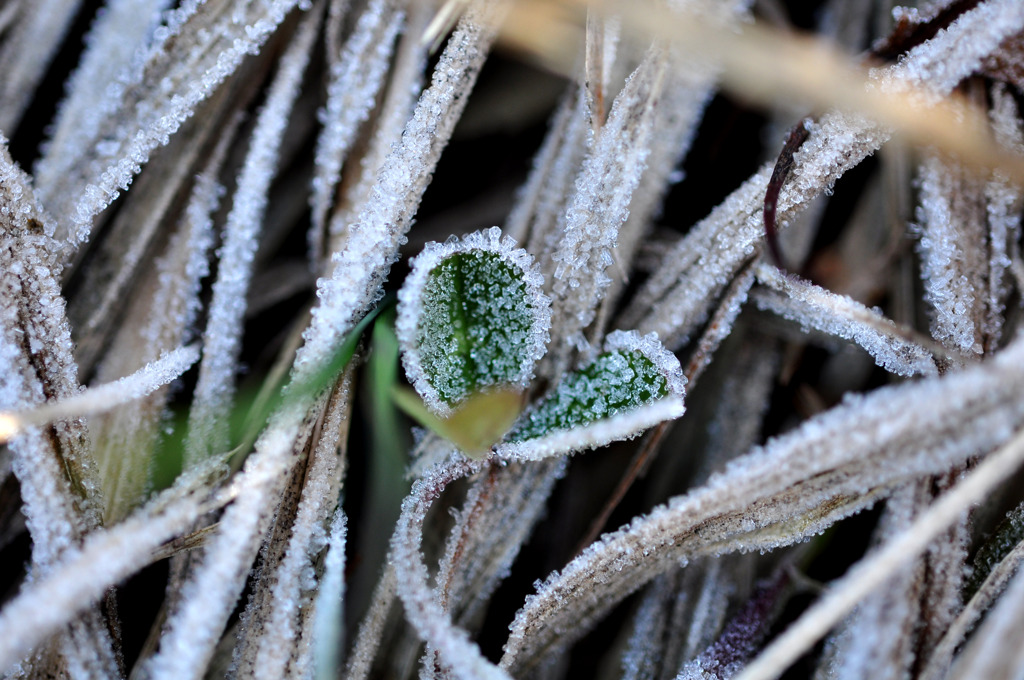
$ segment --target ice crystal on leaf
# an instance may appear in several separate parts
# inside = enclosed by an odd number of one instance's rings
[[[630,428],[627,416],[664,399],[667,414],[664,419],[683,415],[682,398],[685,382],[680,366],[673,355],[662,348],[655,335],[640,336],[635,332],[618,331],[609,335],[605,344],[605,351],[593,360],[565,377],[552,392],[524,414],[508,436],[508,445],[502,448],[505,454],[525,454],[533,447],[546,448],[545,437],[555,438],[603,421],[616,422],[627,429],[618,433],[608,432],[601,443],[638,434],[645,426],[638,422]]]
[[[413,271],[401,292],[397,328],[403,347],[403,359],[408,375],[430,408],[445,416],[470,394],[489,387],[512,386],[524,388],[533,375],[533,366],[545,350],[550,324],[549,300],[540,290],[541,276],[531,257],[508,237],[502,238],[500,229],[494,228],[442,244],[431,244],[413,262]]]

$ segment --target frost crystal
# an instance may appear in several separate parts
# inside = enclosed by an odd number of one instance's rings
[[[709,305],[751,253],[763,236],[762,212],[763,201],[772,166],[766,165],[753,175],[663,256],[662,263],[629,306],[618,325],[637,328],[642,332],[656,331],[670,349],[681,345],[707,316]],[[921,86],[943,94],[976,70],[982,56],[994,50],[1002,40],[1024,28],[1024,6],[1013,0],[993,0],[961,15],[949,28],[908,53],[906,58],[878,77]],[[779,198],[779,224],[784,224],[846,171],[882,145],[890,136],[862,116],[830,113],[824,115],[798,153],[790,182]]]
[[[356,223],[350,225],[345,248],[332,254],[331,277],[318,280],[317,291],[320,303],[313,311],[313,320],[304,335],[305,342],[296,359],[297,374],[305,375],[330,354],[340,335],[353,326],[358,315],[365,312],[382,295],[381,286],[402,242],[442,151],[448,141],[485,59],[496,30],[493,24],[499,13],[498,5],[478,1],[472,3],[446,47],[434,72],[431,85],[422,94],[402,134],[401,140],[385,159]]]
[[[190,431],[186,448],[188,460],[194,461],[227,448],[227,418],[234,396],[234,380],[241,343],[246,298],[259,236],[262,228],[269,186],[277,171],[279,147],[309,59],[309,51],[319,27],[318,16],[310,16],[303,24],[300,35],[284,57],[256,126],[227,221],[223,243],[219,252],[220,266],[213,290],[204,342],[203,358],[189,422]]]
[[[121,116],[109,116],[95,133],[96,141],[104,141],[52,190],[59,203],[53,207],[70,233],[66,234],[71,252],[88,238],[94,217],[117,198],[128,186],[155,149],[165,145],[201,102],[209,98],[218,86],[238,68],[244,58],[263,44],[297,4],[297,0],[272,0],[242,8],[240,13],[228,12],[197,2],[188,2],[166,15],[165,24],[155,31],[153,44],[137,61],[130,80],[111,94],[120,100],[118,110],[130,112],[127,121]],[[186,25],[195,27],[199,42],[175,40]]]
[[[342,165],[355,138],[359,127],[369,116],[378,93],[384,82],[384,76],[392,54],[396,35],[404,20],[404,13],[396,10],[393,0],[374,0],[361,15],[355,30],[347,42],[342,53],[332,66],[326,109],[321,114],[324,127],[318,141],[316,159],[317,174],[314,178],[311,199],[313,214],[312,237],[315,263],[323,256],[319,251],[325,229],[328,209],[339,178]],[[374,58],[368,62],[360,57],[371,53]]]
[[[570,339],[593,320],[597,305],[611,281],[605,272],[612,263],[619,229],[628,217],[630,200],[644,170],[652,141],[656,116],[654,104],[664,84],[667,59],[663,49],[653,48],[632,76],[614,103],[606,126],[602,128],[592,153],[585,161],[576,185],[577,191],[566,213],[565,228],[553,258],[555,264],[553,290],[558,322],[556,340]]]
[[[985,186],[985,196],[987,208],[989,251],[988,257],[986,313],[983,328],[987,351],[991,351],[1001,340],[1006,302],[1009,292],[1009,270],[1013,263],[1010,254],[1012,245],[1020,241],[1020,225],[1022,204],[1024,200],[1021,190],[998,173]],[[1020,153],[1024,150],[1024,134],[1021,129],[1018,108],[1012,95],[1001,84],[995,86],[992,92],[993,104],[991,115],[993,131],[996,138],[1002,145]]]
[[[1024,4],[1019,0],[921,0],[894,14],[876,0],[767,3],[744,0],[659,0],[651,4],[441,0],[0,0],[0,127],[15,137],[0,159],[0,552],[27,560],[8,574],[0,617],[0,675],[30,678],[411,678],[426,680],[725,677],[772,678],[838,624],[815,680],[939,680],[1022,675],[1023,531],[988,537],[1001,509],[1022,503],[1014,481],[1024,463],[1024,268],[1020,229],[1024,176]],[[752,158],[773,158],[793,113],[807,105],[817,113],[799,150],[779,157],[788,173],[775,202],[789,260],[806,264],[804,279],[765,266],[763,210],[772,167],[738,169]],[[770,625],[776,596],[750,599],[757,577],[809,563],[816,574],[852,564],[790,627]],[[146,592],[144,603],[160,608],[141,653],[117,635],[117,596],[127,578],[168,559],[167,586]],[[847,525],[860,535],[875,522],[879,546],[797,545],[879,502],[886,508]],[[481,70],[498,30],[517,52],[539,57],[557,76],[503,62]],[[398,403],[432,429],[416,439],[405,477]],[[795,328],[852,342],[835,357],[787,340]],[[793,37],[770,17],[777,3],[817,34]],[[633,626],[620,617],[625,599],[650,583]],[[733,193],[699,221],[704,187]],[[403,347],[410,377],[431,404],[397,385]],[[512,617],[504,604],[535,577],[535,590]],[[398,342],[384,288],[401,290]],[[973,575],[963,569],[972,542],[989,544]],[[342,483],[358,544],[345,549]],[[773,119],[769,124],[732,112],[749,100]],[[391,270],[440,233],[460,235]],[[534,150],[533,171],[516,199],[509,190]],[[68,72],[64,100],[53,114],[51,91]],[[540,150],[535,122],[556,108]],[[615,441],[614,455],[569,456]],[[893,134],[904,139],[864,164]],[[190,429],[180,426],[180,406],[191,406]],[[877,63],[857,57],[873,41]]]
[[[36,165],[35,178],[42,200],[47,203],[51,198],[49,191],[71,167],[85,156],[89,149],[82,147],[94,139],[105,118],[116,115],[121,102],[119,97],[111,95],[122,90],[124,86],[120,79],[128,77],[133,56],[144,48],[151,37],[161,13],[169,4],[168,0],[115,0],[107,4],[94,23],[86,39],[88,47],[79,66],[66,85],[68,95],[61,104],[54,131],[46,146],[46,152]]]
[[[541,585],[516,616],[501,666],[513,671],[548,649],[556,637],[563,642],[585,631],[587,623],[677,561],[723,550],[723,540],[731,542],[731,550],[776,548],[815,534],[832,522],[871,505],[881,494],[883,485],[942,472],[1007,440],[1024,419],[1024,406],[1013,396],[1024,378],[1024,340],[1017,340],[988,364],[920,382],[877,390],[866,397],[850,397],[841,405],[804,423],[801,427],[731,462],[724,473],[714,476],[703,486],[675,499],[592,546]],[[932,400],[940,384],[950,399]],[[782,535],[771,529],[780,521],[789,527]],[[732,514],[741,507],[748,509],[740,516]],[[709,544],[703,536],[715,536]],[[719,526],[711,531],[709,521]]]
[[[762,264],[757,270],[759,279],[774,289],[784,293],[786,298],[761,294],[755,298],[758,306],[800,323],[805,330],[814,329],[855,342],[872,356],[878,365],[896,374],[905,376],[938,374],[935,361],[928,350],[907,337],[907,332],[875,310],[867,308],[848,297],[832,293],[812,284],[782,274],[773,267]]]
[[[985,242],[983,205],[981,200],[982,184],[978,179],[970,176],[965,168],[930,157],[920,167],[921,203],[917,218],[922,222],[921,252],[925,297],[934,309],[932,332],[937,340],[966,354],[981,354],[983,349],[981,330],[983,315],[984,278],[986,262],[982,251]]]

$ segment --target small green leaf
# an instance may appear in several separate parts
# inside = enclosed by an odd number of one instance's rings
[[[618,350],[602,354],[584,368],[567,376],[554,391],[531,412],[528,418],[511,435],[511,440],[523,440],[541,436],[557,430],[566,430],[600,420],[651,402],[668,394],[667,382],[651,361],[638,352]]]
[[[626,418],[613,423],[617,416],[627,416],[655,403],[672,401],[671,408],[663,410],[670,417],[681,415],[685,381],[677,359],[662,347],[654,334],[642,337],[635,332],[615,332],[608,336],[604,352],[586,365],[565,377],[553,391],[520,419],[507,438],[509,452],[522,449],[516,444],[572,431],[576,434],[569,438],[561,437],[565,445],[552,441],[546,455],[599,445],[638,434],[638,427],[649,427],[646,416],[636,421]],[[604,425],[590,440],[583,430],[595,425]]]
[[[494,444],[499,442],[520,414],[522,406],[522,394],[516,390],[505,388],[489,390],[468,396],[448,417],[439,417],[430,412],[414,392],[406,388],[396,387],[393,393],[394,402],[411,417],[425,427],[455,444],[462,453],[474,459],[481,459],[489,453]]]
[[[532,375],[534,365],[544,352],[550,320],[549,300],[540,292],[541,279],[531,257],[508,237],[502,238],[499,229],[495,228],[442,244],[430,243],[413,262],[413,270],[401,291],[397,331],[403,347],[403,361],[409,378],[429,409],[439,415],[447,415],[470,395],[496,387],[526,387]]]

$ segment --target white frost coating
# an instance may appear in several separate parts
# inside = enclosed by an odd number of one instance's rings
[[[29,582],[43,578],[53,570],[54,563],[75,546],[92,522],[83,521],[73,505],[73,496],[60,465],[51,429],[28,427],[6,444],[11,456],[11,469],[17,477],[23,502],[21,510],[32,539],[32,569],[29,576]],[[96,611],[88,612],[68,625],[64,610],[53,610],[61,615],[61,622],[67,626],[57,642],[70,670],[89,665],[94,669],[92,675],[108,676],[116,672],[116,664],[106,662],[113,660],[112,642],[106,628],[97,622],[102,618]],[[42,386],[15,343],[9,341],[10,330],[17,329],[16,320],[10,317],[15,308],[7,307],[0,310],[0,398],[14,397],[18,402],[43,400]],[[26,619],[17,620],[17,626],[26,627]],[[6,283],[0,274],[0,287],[7,288]],[[88,673],[74,677],[89,677]]]
[[[643,318],[636,318],[627,311],[619,325],[658,332],[669,349],[680,346],[707,316],[707,307],[763,237],[762,209],[764,196],[773,166],[766,164],[666,253],[662,264],[627,308],[637,310],[636,316],[653,307]],[[878,76],[892,82],[903,81],[944,94],[976,69],[981,57],[995,50],[1004,39],[1024,29],[1024,4],[1014,0],[992,0],[962,14],[947,30],[941,32],[933,39],[911,50],[905,59]],[[813,127],[811,135],[795,156],[796,163],[778,202],[778,222],[783,227],[805,204],[835,182],[844,172],[880,147],[891,136],[861,117],[829,112]]]
[[[180,67],[192,73],[199,69],[195,61],[208,65],[197,80],[176,72],[161,78],[160,83],[180,87],[178,91],[160,92],[164,96],[159,106],[138,107],[133,125],[118,127],[115,142],[104,147],[113,150],[96,161],[96,170],[85,177],[100,177],[98,182],[85,184],[65,218],[70,222],[69,246],[72,251],[88,239],[93,218],[118,197],[148,160],[152,151],[168,142],[184,121],[191,117],[197,105],[209,97],[222,82],[236,70],[246,55],[255,53],[283,21],[286,14],[299,4],[299,0],[269,0],[254,4],[252,23],[245,25],[228,21],[222,32],[207,29],[202,34],[215,45],[200,44],[195,46],[196,54],[178,56],[182,59],[172,59],[171,72]],[[164,61],[180,41],[175,40],[179,31],[202,8],[202,3],[195,0],[168,14],[165,25],[156,29],[154,45],[145,57],[145,63]],[[145,71],[140,64],[137,68],[138,80],[127,87],[125,91],[141,87]]]
[[[28,176],[13,163],[6,147],[6,140],[0,137],[0,295],[5,300],[0,306],[0,409],[11,410],[41,404],[47,398],[66,399],[81,392],[61,287],[56,277],[61,267],[55,262],[54,224],[38,207]],[[18,479],[25,522],[32,539],[32,559],[29,580],[43,579],[59,558],[99,523],[99,487],[89,448],[88,433],[83,422],[71,419],[47,428],[28,427],[7,443],[10,469]],[[106,627],[94,625],[101,616],[95,609],[72,623],[56,641],[70,666],[95,660],[97,669],[116,673],[112,665],[105,668],[104,660],[112,659],[112,644]],[[66,477],[69,470],[80,482],[86,499],[72,491]],[[67,635],[74,635],[77,643],[69,646]]]
[[[733,325],[749,296],[749,292],[756,278],[752,267],[748,267],[740,272],[723,294],[716,310],[709,321],[694,350],[688,363],[685,373],[689,380],[696,382],[710,364],[723,341],[732,333]],[[690,390],[694,389],[691,383]]]
[[[403,503],[401,512],[391,543],[391,561],[394,565],[398,595],[404,604],[407,619],[424,641],[437,652],[443,667],[449,668],[452,676],[459,680],[511,680],[511,676],[487,660],[465,630],[455,627],[434,596],[434,592],[429,583],[427,570],[421,550],[423,523],[431,504],[452,481],[479,471],[485,463],[469,461],[461,456],[455,456],[446,463],[430,469],[423,478],[417,481]]]
[[[893,373],[903,376],[926,375],[937,375],[938,371],[933,357],[926,348],[904,337],[895,323],[876,310],[870,309],[847,296],[835,294],[818,286],[791,276],[785,276],[773,266],[762,264],[757,267],[758,280],[786,296],[758,295],[754,299],[760,309],[770,311],[800,324],[806,330],[813,329],[854,342],[874,358],[878,365]]]
[[[883,71],[880,79],[883,88],[899,90],[907,83],[921,86],[934,93],[936,99],[949,93],[966,77],[980,68],[983,59],[996,49],[1005,38],[1018,32],[1024,25],[1024,5],[1014,0],[988,0],[960,16],[948,27],[938,32],[936,36],[911,50],[897,65]]]
[[[725,624],[731,597],[736,580],[735,565],[745,558],[735,556],[729,557],[722,556],[702,560],[703,571],[692,595],[693,603],[687,615],[685,638],[680,638],[682,645],[677,657],[680,669],[685,661],[693,658],[702,650],[714,643],[715,637]],[[684,603],[689,604],[689,597],[681,596],[676,605],[676,616],[681,618],[680,613]]]
[[[279,412],[257,444],[258,453],[248,459],[242,478],[247,485],[222,519],[222,530],[212,538],[202,562],[185,585],[180,607],[168,618],[168,629],[158,654],[147,664],[153,678],[189,678],[201,675],[238,595],[273,506],[271,500],[279,491],[283,472],[290,461],[287,455],[299,433],[305,410],[311,404],[302,402]],[[232,212],[260,219],[287,115],[292,106],[319,22],[319,15],[306,19],[282,60],[279,71],[260,117],[243,174],[254,187],[248,189],[240,181],[239,194],[250,191],[244,202],[237,194]],[[222,258],[241,256],[255,248],[255,244],[239,237],[236,252],[230,251],[227,242],[222,249]],[[226,296],[224,317],[241,318],[242,311],[231,308],[240,298]],[[216,451],[209,440],[200,440],[191,451]],[[217,421],[207,418],[202,424],[217,427]],[[209,343],[213,323],[211,318],[206,336]],[[238,329],[222,328],[222,332],[236,334]],[[216,407],[228,412],[223,402],[217,402]],[[233,363],[228,368],[230,380],[234,369]],[[247,264],[242,274],[248,280]]]
[[[946,632],[939,644],[935,648],[919,677],[923,680],[941,680],[947,676],[954,653],[978,622],[991,608],[1018,572],[1024,559],[1024,543],[1018,543],[992,570]],[[980,642],[991,638],[983,631],[977,639],[976,647],[983,647],[989,644]],[[962,656],[964,663],[978,650],[968,648]],[[1019,630],[1019,624],[1015,624],[1015,629]],[[986,677],[981,674],[974,677]]]
[[[327,93],[326,108],[318,114],[324,129],[318,138],[314,165],[316,170],[312,183],[311,205],[313,218],[312,233],[313,262],[318,263],[323,255],[320,251],[327,215],[339,180],[341,168],[354,140],[360,125],[368,119],[390,63],[396,36],[404,20],[404,12],[397,10],[395,0],[372,0],[361,15],[339,58],[332,63]]]
[[[591,154],[586,159],[576,183],[576,192],[566,214],[565,228],[553,257],[554,269],[553,293],[556,325],[552,332],[557,347],[567,340],[571,340],[594,319],[597,305],[611,281],[604,271],[612,264],[619,230],[628,217],[631,198],[645,168],[654,134],[655,106],[664,83],[667,58],[663,48],[654,47],[631,76],[612,106],[607,123],[602,127]]]
[[[168,333],[176,337],[179,342],[187,342],[195,336],[194,326],[202,306],[200,298],[203,279],[209,275],[209,251],[213,244],[213,214],[217,209],[224,189],[215,179],[215,171],[219,167],[227,148],[217,148],[207,170],[197,178],[185,212],[184,227],[187,257],[182,271],[174,273],[170,269],[170,262],[159,262],[162,287],[155,298],[154,309],[160,311],[147,329],[147,342],[156,347],[161,335]],[[166,280],[178,276],[176,284]],[[158,317],[170,317],[170,321]],[[174,236],[172,244],[178,239]]]
[[[35,165],[34,174],[40,199],[47,204],[51,197],[49,192],[55,182],[87,153],[85,146],[94,140],[102,122],[109,116],[115,115],[122,102],[116,93],[124,88],[117,80],[127,78],[132,58],[150,38],[162,11],[168,6],[170,0],[110,0],[98,15],[85,38],[86,48],[79,65],[66,84],[67,95],[60,104],[53,133],[44,145],[44,154]]]
[[[349,410],[348,396],[349,382],[346,377],[343,389],[346,396],[333,401],[325,418],[320,438],[308,468],[284,557],[273,574],[263,574],[273,583],[269,600],[261,602],[259,638],[254,670],[255,677],[271,680],[289,675],[286,671],[289,659],[299,654],[296,643],[300,632],[299,609],[309,605],[310,591],[316,586],[313,570],[315,556],[326,544],[325,528],[332,514],[343,462],[336,453]],[[341,609],[339,602],[329,605],[332,610]]]
[[[832,671],[828,676],[829,680],[858,680],[864,678],[883,680],[898,680],[909,676],[915,655],[911,645],[915,639],[914,632],[919,624],[925,565],[920,559],[913,569],[904,570],[862,601],[847,619],[843,628],[829,643],[832,647],[829,663]],[[931,478],[908,483],[899,488],[888,500],[874,537],[883,540],[910,526],[917,509],[925,507],[930,499]]]
[[[345,584],[344,575],[346,561],[345,554],[347,531],[347,520],[340,504],[335,511],[329,532],[327,553],[324,562],[324,570],[316,596],[314,634],[313,638],[315,670],[312,676],[319,680],[330,680],[338,677],[340,667],[341,651],[344,647],[343,629]]]
[[[659,400],[584,426],[576,426],[567,430],[559,430],[543,436],[522,441],[503,443],[498,446],[495,454],[499,459],[513,461],[535,461],[554,456],[599,448],[612,442],[629,439],[662,422],[678,418],[685,412],[684,399],[674,396],[669,396]]]
[[[67,623],[74,614],[99,601],[110,588],[151,562],[153,554],[164,542],[187,530],[204,511],[195,496],[187,496],[163,507],[159,511],[143,510],[113,527],[96,531],[88,536],[81,547],[66,552],[61,559],[44,577],[27,585],[0,610],[0,670],[5,670]]]
[[[163,352],[190,341],[194,335],[194,325],[201,306],[202,279],[209,273],[209,252],[213,242],[212,212],[216,209],[222,189],[213,178],[224,156],[226,143],[222,142],[213,154],[204,174],[197,178],[182,220],[155,266],[155,292],[131,305],[97,371],[96,382],[106,382],[136,370],[139,366],[154,360]],[[151,464],[170,389],[162,389],[146,398],[132,403],[90,423],[94,436],[94,453],[105,497],[104,516],[106,525],[118,521],[143,498],[147,483],[151,483]]]
[[[237,496],[221,517],[219,531],[212,535],[199,564],[183,587],[179,607],[169,616],[159,652],[146,663],[146,670],[154,680],[175,680],[202,677],[229,615],[234,607],[258,548],[259,539],[268,528],[274,509],[272,500],[282,492],[284,469],[280,459],[287,460],[295,442],[300,436],[300,426],[307,404],[302,404],[281,410],[256,444],[257,454],[249,456],[236,484]]]
[[[580,136],[567,133],[571,122],[579,126],[580,112],[578,103],[579,87],[571,87],[569,92],[562,99],[551,118],[547,132],[539,150],[533,156],[532,167],[525,183],[518,190],[516,200],[505,221],[504,230],[519,242],[536,245],[532,239],[531,226],[537,219],[542,210],[542,196],[551,193],[553,182],[560,184],[554,177],[557,159],[565,153],[568,142]],[[547,214],[554,214],[555,209],[548,209]],[[559,204],[564,203],[564,195]]]
[[[90,388],[71,397],[42,405],[32,409],[8,414],[25,425],[38,426],[58,420],[88,416],[106,412],[118,406],[141,398],[176,379],[198,360],[200,350],[196,344],[166,352],[158,359],[130,375],[113,382]]]
[[[974,678],[1019,678],[1024,667],[1024,651],[1020,644],[1019,632],[1021,628],[1024,597],[1024,570],[1019,570],[1013,577],[996,605],[957,658],[954,667],[943,676],[952,680],[970,680]]]
[[[470,233],[459,239],[450,239],[444,243],[429,242],[420,254],[410,261],[411,271],[400,290],[396,331],[402,350],[402,360],[409,380],[431,410],[443,416],[449,415],[451,410],[431,383],[422,366],[421,351],[417,341],[419,324],[424,315],[431,316],[432,310],[424,308],[422,295],[430,273],[447,258],[457,253],[483,251],[497,254],[503,263],[520,272],[526,288],[527,299],[533,319],[528,337],[522,339],[523,362],[512,383],[525,388],[533,377],[534,365],[546,352],[551,322],[550,300],[542,291],[544,279],[532,256],[523,249],[515,247],[514,238],[502,235],[500,227],[492,227],[486,230]],[[522,301],[494,299],[494,303],[502,309],[518,307]]]
[[[303,337],[305,341],[296,358],[295,376],[310,376],[332,351],[339,339],[381,295],[381,286],[401,244],[443,149],[463,109],[495,34],[494,22],[502,3],[494,0],[479,0],[472,3],[446,46],[433,75],[431,85],[422,94],[412,117],[406,125],[401,141],[384,162],[368,200],[360,213],[357,223],[350,225],[346,247],[331,257],[332,276],[318,280],[317,292],[320,302],[312,311],[312,320]]]
[[[685,394],[686,380],[677,357],[663,346],[656,334],[652,333],[641,335],[636,331],[612,331],[605,339],[604,352],[621,351],[634,351],[639,353],[649,360],[666,380],[669,393],[681,399]]]
[[[486,609],[495,590],[508,574],[514,561],[542,515],[555,483],[563,476],[568,466],[566,458],[535,465],[502,467],[476,479],[469,491],[448,538],[444,554],[437,571],[435,593],[438,600],[455,622],[473,622],[479,613]]]
[[[1011,243],[1017,243],[1020,239],[1021,206],[1024,201],[1021,190],[996,172],[994,176],[985,186],[989,243],[986,310],[982,328],[986,341],[986,351],[990,351],[1000,342],[1005,316],[1005,306],[1009,291],[1009,271],[1012,264],[1009,247]],[[992,104],[990,118],[995,138],[1000,145],[1019,154],[1024,152],[1024,138],[1019,121],[1019,113],[1014,99],[1003,83],[996,83],[991,90]]]
[[[34,572],[38,576],[47,574],[57,559],[75,543],[84,531],[76,516],[71,501],[71,492],[57,463],[57,456],[47,435],[41,428],[29,427],[7,443],[12,455],[12,469],[19,482],[23,502],[22,511],[32,539],[32,557]]]
[[[730,463],[724,473],[712,476],[703,487],[678,497],[604,538],[542,584],[516,617],[501,666],[514,670],[553,643],[573,637],[623,597],[683,558],[693,557],[704,535],[714,535],[718,551],[769,549],[801,540],[851,512],[870,504],[868,497],[888,485],[943,471],[1008,440],[1024,420],[1024,405],[1016,398],[1024,382],[1024,340],[1017,340],[985,365],[845,399],[843,404],[805,422],[800,427]],[[708,521],[722,524],[716,531],[693,533]],[[833,514],[827,507],[841,498],[846,511]],[[724,535],[731,536],[731,547],[723,546]]]
[[[255,126],[224,231],[223,243],[218,251],[219,265],[203,339],[203,358],[189,416],[189,431],[185,446],[186,465],[228,448],[228,416],[234,400],[234,381],[240,349],[246,298],[267,202],[267,193],[277,170],[279,148],[299,90],[319,24],[318,14],[307,18],[279,63],[279,68]]]
[[[46,392],[58,398],[71,398],[81,391],[72,354],[73,345],[58,282],[55,277],[50,238],[45,234],[36,234],[29,228],[31,219],[43,220],[26,175],[12,162],[5,145],[0,150],[0,289],[5,304],[0,304],[0,410],[18,410],[44,403]],[[73,506],[72,496],[54,445],[60,446],[65,461],[75,466],[75,456],[84,452],[84,426],[74,420],[47,431],[31,426],[7,443],[12,456],[11,467],[18,478],[24,503],[23,513],[31,535],[34,570],[43,573],[64,550],[98,520],[98,514],[78,515]],[[90,495],[97,491],[94,477],[82,474],[83,483]]]
[[[645,170],[631,200],[629,217],[620,230],[616,256],[626,270],[661,209],[664,197],[671,186],[682,179],[681,163],[688,153],[707,104],[712,98],[717,71],[713,64],[683,57],[670,49],[667,82],[656,110],[654,138],[658,140],[652,147]],[[604,330],[604,316],[608,315],[629,281],[620,273],[605,299],[599,320],[603,323],[599,330]],[[707,11],[712,7],[739,14],[750,3],[745,0],[702,4],[701,8]],[[635,327],[635,322],[624,326]]]
[[[400,141],[404,127],[412,115],[418,98],[422,90],[429,53],[429,45],[425,45],[420,38],[432,17],[434,8],[426,3],[413,3],[407,9],[407,21],[388,76],[388,85],[381,108],[375,117],[374,128],[370,137],[370,149],[361,157],[358,184],[346,194],[345,202],[333,212],[328,227],[330,242],[327,255],[343,250],[349,224],[354,222],[369,198],[378,173],[387,157]],[[317,270],[324,265],[316,263]]]
[[[548,272],[554,270],[553,255],[560,245],[560,236],[564,231],[567,206],[574,193],[574,181],[589,145],[593,141],[586,111],[586,104],[582,88],[573,88],[563,101],[548,134],[552,147],[542,150],[546,157],[541,157],[541,164],[535,166],[527,182],[525,199],[533,203],[513,210],[509,217],[509,227],[514,234],[522,230],[528,237],[526,241],[527,249],[537,257],[543,271]]]
[[[616,325],[627,327],[636,327],[643,332],[657,332],[671,349],[683,346],[694,328],[704,320],[710,300],[728,284],[732,274],[752,252],[764,233],[760,210],[773,166],[767,164],[731,194],[703,220],[695,225],[689,233],[665,253],[662,264],[652,275],[627,307]]]
[[[930,303],[934,313],[931,326],[933,336],[945,345],[969,355],[982,353],[979,300],[984,294],[981,268],[983,264],[979,251],[984,245],[983,226],[979,223],[982,218],[975,199],[981,183],[965,177],[965,169],[930,155],[919,168],[920,200],[917,217],[921,224],[920,244],[922,277],[926,301]]]
[[[658,677],[658,672],[662,665],[664,652],[663,648],[666,623],[666,605],[673,592],[664,578],[658,578],[648,589],[635,613],[628,642],[620,663],[622,670],[621,680],[652,680]]]
[[[542,436],[521,441],[503,443],[497,447],[496,454],[501,459],[524,461],[529,460],[540,460],[548,457],[598,448],[615,441],[633,438],[654,425],[681,417],[685,411],[684,401],[686,380],[678,359],[661,344],[655,334],[641,335],[635,331],[614,331],[605,338],[604,351],[638,352],[652,363],[662,377],[666,380],[668,395],[658,400],[583,426],[575,426],[566,430],[558,430]]]
[[[395,567],[390,563],[386,563],[372,597],[370,606],[360,626],[354,646],[347,659],[343,676],[344,680],[363,680],[368,677],[385,626],[388,613],[396,597]]]
[[[55,258],[54,223],[40,210],[27,175],[13,163],[5,145],[0,150],[0,292],[7,302],[0,305],[0,343],[7,346],[0,354],[4,357],[0,390],[0,408],[22,407],[43,402],[45,398],[67,398],[81,392],[64,302],[57,277],[60,267]],[[42,577],[63,552],[100,523],[100,493],[87,430],[81,420],[62,421],[47,429],[29,428],[7,444],[11,469],[19,480],[25,520],[32,538],[32,565],[30,578]],[[92,610],[70,623],[54,646],[64,657],[69,673],[89,667],[93,676],[117,675],[111,638],[98,610]],[[76,494],[67,482],[68,473],[80,483]]]

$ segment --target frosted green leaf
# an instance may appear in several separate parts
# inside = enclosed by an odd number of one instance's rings
[[[550,322],[549,299],[540,292],[542,280],[531,257],[496,227],[441,244],[430,243],[412,263],[413,270],[399,294],[399,313],[396,329],[403,348],[403,361],[408,377],[430,410],[445,417],[469,395],[491,387],[525,387],[532,377],[534,365],[545,350]]]
[[[643,417],[638,420],[630,417],[657,403],[664,402],[672,407],[666,410],[657,409],[658,420],[681,415],[685,381],[678,360],[663,347],[654,334],[642,336],[635,332],[618,332],[609,335],[605,344],[605,351],[589,363],[564,378],[554,391],[523,416],[507,438],[506,450],[513,455],[529,455],[518,444],[568,431],[581,431],[591,425],[606,423],[610,426],[594,430],[594,440],[573,442],[568,450],[599,446],[614,440],[627,438],[654,424]]]

